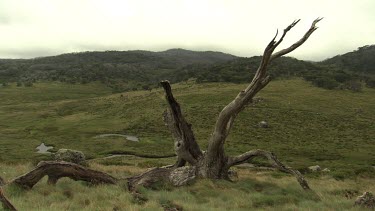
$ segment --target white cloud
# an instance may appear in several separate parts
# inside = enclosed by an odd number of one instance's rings
[[[277,28],[281,30],[296,18],[303,19],[286,38],[284,47],[300,38],[309,27],[312,20],[319,16],[326,18],[319,24],[320,29],[314,33],[305,45],[289,55],[304,59],[321,59],[351,50],[363,45],[375,43],[375,28],[371,27],[374,21],[375,2],[371,0],[333,0],[329,1],[319,0],[300,1],[296,0],[283,1],[279,0],[267,0],[261,1],[247,0],[119,0],[2,0],[0,4],[0,57],[35,57],[74,51],[97,50],[129,50],[133,49],[160,50],[177,47],[202,50],[219,50],[243,56],[260,55],[264,48],[274,34]]]

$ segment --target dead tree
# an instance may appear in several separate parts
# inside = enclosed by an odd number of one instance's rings
[[[228,171],[230,167],[249,161],[256,157],[266,157],[272,165],[281,171],[294,175],[303,189],[310,190],[309,185],[300,172],[289,167],[281,163],[273,153],[263,150],[256,149],[234,157],[226,155],[224,148],[224,144],[229,134],[237,116],[253,98],[262,89],[270,82],[270,78],[267,72],[268,65],[275,59],[291,52],[303,44],[317,28],[316,25],[322,18],[315,19],[311,26],[301,39],[289,47],[273,53],[283,40],[286,35],[300,20],[297,20],[284,29],[283,33],[280,38],[276,41],[278,32],[266,47],[263,54],[261,62],[254,77],[248,86],[237,95],[235,99],[222,109],[216,121],[213,132],[209,140],[208,146],[205,152],[202,152],[195,138],[191,125],[185,119],[183,115],[179,104],[173,96],[169,81],[162,81],[161,84],[165,91],[167,101],[169,105],[168,111],[164,113],[164,119],[172,133],[174,138],[174,148],[178,158],[174,165],[163,168],[156,168],[137,176],[128,179],[129,189],[134,190],[138,185],[149,186],[156,181],[165,181],[177,186],[186,184],[196,178],[223,179],[228,179]],[[186,162],[190,165],[185,166]]]

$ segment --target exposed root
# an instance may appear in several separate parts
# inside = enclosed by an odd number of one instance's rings
[[[92,184],[98,184],[102,183],[107,184],[117,184],[117,179],[105,173],[98,171],[92,170],[82,166],[72,163],[61,161],[43,161],[38,164],[36,168],[29,172],[13,180],[11,183],[21,187],[25,189],[30,189],[45,176],[48,175],[48,184],[56,184],[59,179],[63,177],[68,177],[74,180],[79,180],[88,182]]]

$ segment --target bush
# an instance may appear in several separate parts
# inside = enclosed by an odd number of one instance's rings
[[[344,83],[343,87],[346,89],[356,92],[358,92],[362,91],[362,83],[360,81],[354,80],[350,80],[352,81],[346,81],[348,82]]]
[[[367,79],[366,82],[366,86],[370,88],[375,88],[375,79]]]
[[[24,83],[24,86],[27,87],[32,87],[33,85],[34,84],[30,81],[28,81]]]
[[[316,78],[311,82],[318,87],[324,88],[327,89],[333,89],[339,86],[339,83],[335,80],[331,78],[325,77],[320,77]]]

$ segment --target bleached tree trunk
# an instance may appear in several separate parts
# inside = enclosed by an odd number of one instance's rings
[[[196,178],[224,179],[228,179],[228,171],[231,166],[237,165],[250,160],[257,156],[266,157],[274,167],[284,172],[290,173],[295,176],[303,189],[308,190],[310,189],[307,182],[299,172],[288,167],[281,163],[273,153],[259,149],[250,151],[238,156],[230,157],[225,154],[224,144],[230,132],[234,122],[237,116],[253,98],[262,89],[270,82],[270,78],[267,72],[268,65],[275,59],[291,52],[303,44],[317,28],[316,25],[322,18],[315,19],[311,26],[302,38],[289,47],[274,53],[275,50],[283,40],[286,35],[300,20],[297,20],[284,29],[280,39],[276,40],[278,32],[266,47],[263,54],[261,62],[254,77],[248,86],[237,95],[235,99],[226,106],[220,113],[215,123],[213,132],[209,140],[206,152],[202,153],[195,139],[191,125],[184,118],[179,105],[173,96],[169,81],[162,81],[161,84],[164,88],[169,106],[168,112],[164,112],[164,118],[170,129],[174,138],[175,153],[179,156],[176,164],[168,167],[153,169],[141,175],[129,179],[129,186],[134,188],[139,185],[149,185],[155,180],[162,179],[176,185],[186,184],[187,182]],[[189,166],[183,167],[187,162]]]

